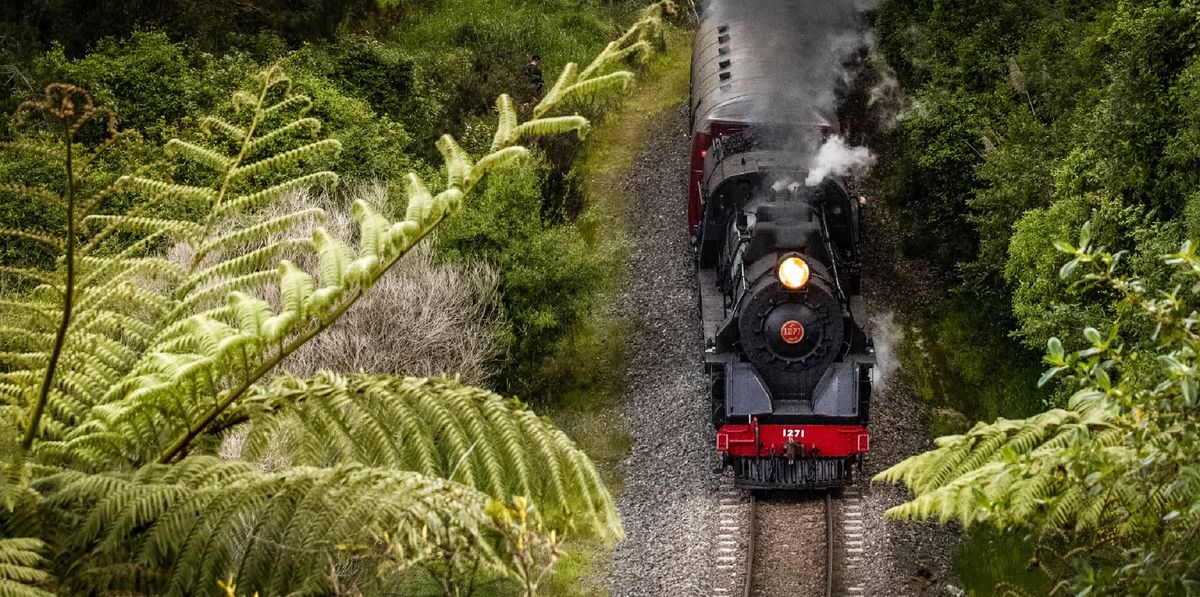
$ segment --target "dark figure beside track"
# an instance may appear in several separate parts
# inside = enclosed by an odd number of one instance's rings
[[[533,89],[535,100],[541,98],[544,86],[543,75],[540,67],[541,57],[536,54],[531,57],[530,63],[525,67],[525,74]]]

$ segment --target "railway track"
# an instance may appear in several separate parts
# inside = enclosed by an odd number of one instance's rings
[[[749,499],[743,597],[806,596],[832,597],[835,583],[835,561],[838,551],[835,547],[835,515],[832,497],[829,492],[809,493],[770,494],[765,496],[750,495]]]

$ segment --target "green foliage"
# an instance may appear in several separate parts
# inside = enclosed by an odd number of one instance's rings
[[[1090,224],[1083,227],[1078,247],[1059,241],[1055,246],[1074,257],[1060,269],[1065,279],[1082,272],[1083,285],[1101,287],[1114,296],[1113,312],[1120,315],[1105,334],[1090,326],[1084,330],[1085,348],[1071,353],[1056,337],[1049,340],[1046,361],[1050,366],[1041,383],[1062,375],[1076,390],[1066,406],[1023,419],[980,423],[965,434],[938,438],[935,450],[908,459],[881,473],[878,479],[903,482],[916,494],[912,501],[887,511],[892,517],[958,520],[965,525],[988,524],[998,529],[1020,529],[1034,534],[1045,569],[1057,583],[1055,589],[1087,594],[1188,594],[1200,585],[1197,577],[1200,518],[1200,430],[1197,426],[1198,391],[1195,316],[1200,282],[1200,263],[1190,242],[1163,261],[1189,284],[1170,292],[1122,273],[1127,255],[1098,248]],[[1155,343],[1146,343],[1141,329],[1151,328]]]
[[[602,536],[618,534],[620,526],[611,499],[589,461],[562,432],[515,400],[506,400],[486,390],[461,386],[452,380],[401,379],[384,376],[342,378],[331,374],[319,374],[311,380],[283,377],[247,400],[248,433],[236,432],[232,439],[244,446],[241,456],[248,460],[272,463],[272,467],[351,463],[380,468],[405,470],[464,483],[502,500],[525,496],[539,506],[539,515],[558,528],[569,529],[573,525],[599,530]]]
[[[561,222],[562,204],[547,205],[544,192],[549,180],[576,158],[572,149],[564,155],[555,153],[561,146],[552,145],[539,155],[538,169],[507,173],[492,179],[474,210],[446,226],[439,235],[439,246],[449,259],[482,258],[496,265],[500,271],[503,302],[514,333],[511,365],[504,375],[509,392],[544,394],[551,388],[538,382],[538,373],[549,347],[557,346],[580,323],[592,307],[595,296],[610,274],[605,264],[612,261],[595,242],[584,233],[580,222]],[[632,72],[612,70],[632,60],[643,61],[661,47],[663,19],[675,13],[673,3],[659,2],[647,8],[641,17],[619,38],[610,44],[584,69],[569,62],[532,111],[540,123],[517,125],[515,106],[502,106],[492,149],[505,143],[509,137],[539,132],[538,127],[582,120],[581,116],[543,117],[557,109],[598,111],[612,92],[623,88],[633,77]]]
[[[354,17],[360,18],[373,14],[377,7],[375,0],[262,0],[251,4],[234,0],[216,0],[199,3],[186,0],[133,0],[116,5],[103,5],[35,0],[14,5],[1,14],[9,31],[33,46],[48,45],[51,39],[62,42],[72,56],[81,54],[97,40],[111,36],[122,36],[138,29],[163,29],[176,38],[188,37],[208,51],[240,45],[252,45],[258,36],[265,31],[282,37],[294,45],[304,41],[332,37],[343,23]]]
[[[1019,597],[1051,594],[1054,586],[1043,569],[1035,546],[1028,535],[1020,531],[1002,532],[987,526],[975,526],[966,531],[954,568],[968,595],[997,595],[1001,597]]]
[[[36,585],[46,581],[49,576],[41,567],[45,561],[39,552],[45,547],[41,540],[30,538],[0,538],[0,594],[15,597],[51,597],[53,593],[37,588]]]
[[[494,559],[489,542],[481,535],[486,524],[488,496],[463,486],[428,476],[387,468],[350,465],[295,467],[264,474],[250,464],[205,456],[191,456],[171,466],[151,465],[130,474],[64,472],[38,481],[49,496],[48,505],[76,529],[65,548],[82,556],[75,564],[94,572],[67,578],[74,590],[140,591],[177,595],[191,594],[202,587],[216,590],[216,580],[233,578],[241,589],[262,594],[323,593],[336,586],[372,578],[382,568],[402,568],[428,556],[434,546],[458,536],[470,537],[485,559]]]
[[[1003,313],[1004,306],[987,297],[974,297],[963,294],[945,299],[925,317],[913,319],[913,324],[908,326],[898,347],[906,374],[919,396],[934,406],[951,409],[935,419],[934,424],[955,427],[963,416],[968,421],[989,420],[1001,416],[1019,416],[1033,414],[1042,408],[1042,396],[1035,384],[1040,365],[1034,358],[1023,358],[1022,346],[1007,336],[1009,322],[999,316],[980,320],[979,313]]]
[[[63,184],[44,187],[7,185],[6,192],[61,205],[65,231],[4,230],[6,236],[46,246],[58,255],[50,269],[3,267],[38,286],[25,298],[5,302],[6,311],[20,314],[0,330],[0,421],[17,433],[2,433],[0,493],[7,516],[0,521],[3,587],[21,594],[123,592],[186,594],[224,589],[276,593],[388,592],[422,570],[453,595],[481,576],[504,579],[531,596],[558,558],[558,532],[611,539],[621,534],[612,499],[589,459],[561,432],[517,403],[452,382],[322,374],[310,379],[271,376],[275,366],[341,317],[415,245],[452,214],[487,176],[528,156],[521,144],[543,136],[586,131],[586,118],[552,115],[522,122],[507,95],[496,100],[499,117],[491,148],[477,159],[447,135],[437,141],[446,176],[435,194],[418,174],[407,175],[404,217],[394,222],[363,200],[354,205],[357,233],[342,240],[319,226],[325,213],[313,207],[261,217],[290,193],[339,181],[320,165],[334,161],[343,144],[322,136],[317,102],[275,67],[259,73],[254,87],[234,93],[225,113],[200,120],[201,133],[165,143],[166,158],[111,180],[89,181],[86,169],[122,140],[110,115],[77,86],[55,85],[25,110],[48,125],[42,143],[17,142],[6,148],[34,155],[61,169]],[[584,76],[577,87],[540,106],[549,115],[592,89]],[[180,204],[194,219],[145,214],[143,205]]]
[[[577,324],[592,305],[593,298],[606,278],[606,256],[587,240],[575,224],[556,224],[543,218],[542,178],[547,169],[543,162],[535,161],[535,168],[505,171],[492,178],[472,209],[448,224],[439,232],[438,245],[442,254],[450,260],[482,258],[495,265],[501,273],[501,291],[505,314],[513,328],[512,366],[505,374],[510,390],[524,394],[532,387],[532,371],[552,346]]]
[[[476,163],[448,136],[438,143],[448,165],[447,189],[434,196],[411,174],[406,220],[392,224],[362,202],[354,209],[360,228],[356,250],[318,228],[311,239],[288,238],[263,244],[264,237],[321,214],[309,209],[245,227],[230,226],[230,218],[251,214],[296,189],[337,181],[330,171],[303,171],[304,165],[337,152],[337,141],[313,138],[321,123],[305,114],[313,101],[290,91],[291,82],[274,69],[262,74],[257,90],[234,95],[235,118],[210,117],[203,122],[210,139],[203,144],[172,140],[166,150],[176,160],[212,171],[195,185],[134,174],[117,179],[118,185],[139,190],[156,200],[192,201],[208,213],[200,223],[123,215],[87,217],[100,200],[76,193],[79,175],[68,143],[61,154],[68,182],[65,196],[34,188],[14,191],[64,202],[68,227],[64,240],[15,231],[9,233],[62,250],[62,272],[9,269],[43,284],[32,300],[13,304],[30,314],[28,327],[4,329],[4,414],[25,417],[21,453],[8,453],[6,463],[25,470],[53,462],[75,469],[32,479],[54,514],[82,522],[89,531],[76,535],[85,545],[56,545],[62,557],[86,552],[98,568],[118,567],[119,573],[67,577],[67,584],[155,587],[172,592],[195,588],[198,580],[236,573],[231,563],[248,559],[284,566],[291,572],[258,576],[252,568],[243,584],[284,582],[296,586],[331,583],[312,566],[274,554],[276,537],[307,554],[312,537],[271,536],[263,555],[230,551],[241,535],[230,520],[291,520],[296,506],[314,501],[309,491],[335,487],[379,508],[378,492],[387,491],[394,507],[380,507],[378,527],[353,517],[328,530],[347,542],[398,524],[410,528],[393,557],[409,563],[416,531],[410,520],[425,498],[401,490],[407,482],[390,467],[379,469],[292,469],[264,477],[245,465],[188,466],[196,442],[239,420],[244,397],[279,361],[338,318],[409,248],[461,204],[462,198],[487,172],[524,154],[514,143],[534,133],[550,134],[579,128],[580,122],[564,121],[517,129],[495,152]],[[564,449],[576,455],[547,470],[555,483],[536,491],[561,513],[569,511],[567,495],[585,495],[581,514],[599,506],[607,512],[580,529],[617,529],[610,500],[585,459],[561,436],[542,431],[538,445],[543,466]],[[54,117],[63,140],[71,140],[85,123],[104,116],[77,87],[53,87],[35,108]],[[437,483],[425,489],[449,521],[471,520],[448,505],[481,513],[487,501],[472,490],[447,496]],[[489,475],[467,477],[499,490],[502,461],[483,459]],[[166,237],[181,246],[187,258],[177,263],[153,254]],[[120,229],[136,236],[118,253],[106,255],[104,239]],[[310,253],[317,276],[282,258],[288,252]],[[46,297],[64,297],[59,325]],[[27,474],[18,474],[4,495],[18,495]],[[215,521],[177,515],[199,509],[214,513]],[[136,469],[133,478],[84,471]],[[427,425],[450,425],[444,411],[435,411]],[[519,411],[497,410],[492,401],[491,417],[520,417]],[[134,553],[147,571],[120,563]],[[515,489],[530,489],[531,476],[519,476]],[[429,484],[428,475],[411,476],[418,490]],[[171,482],[178,476],[200,483],[186,486]],[[270,536],[267,526],[241,530]],[[572,475],[571,490],[555,475]],[[145,537],[145,524],[156,521],[152,535]],[[197,536],[196,528],[225,535]],[[461,440],[456,445],[465,458],[470,452]],[[253,295],[264,290],[274,303]],[[72,515],[72,503],[86,509]],[[483,431],[477,418],[471,432]]]
[[[962,285],[975,294],[996,293],[1010,301],[1021,341],[1032,347],[1105,317],[1103,297],[1067,292],[1054,275],[1056,252],[1049,240],[1092,219],[1103,243],[1136,253],[1134,274],[1157,281],[1170,276],[1153,257],[1191,232],[1189,199],[1200,189],[1196,171],[1195,62],[1200,31],[1191,5],[1160,2],[1101,2],[1005,0],[982,7],[970,2],[883,1],[875,18],[883,51],[913,97],[897,128],[900,216],[905,223],[907,248],[962,272]]]
[[[226,90],[239,84],[252,69],[243,56],[232,54],[219,60],[210,56],[196,60],[190,59],[187,45],[173,42],[165,34],[157,32],[135,32],[128,38],[106,38],[100,41],[87,56],[74,60],[68,58],[62,46],[56,46],[38,58],[32,69],[38,80],[69,82],[89,90],[99,102],[122,115],[123,125],[139,131],[155,142],[161,142],[194,125],[186,120],[209,110],[227,95]]]

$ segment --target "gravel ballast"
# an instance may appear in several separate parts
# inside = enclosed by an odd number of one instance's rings
[[[629,250],[626,282],[617,302],[618,313],[630,322],[631,332],[628,342],[623,413],[627,430],[634,436],[630,455],[624,465],[625,489],[617,501],[628,538],[615,547],[610,586],[613,596],[686,596],[706,594],[716,531],[716,496],[719,476],[711,472],[717,461],[710,448],[712,432],[706,407],[706,382],[700,357],[702,348],[697,291],[686,219],[686,188],[688,136],[686,107],[680,106],[665,113],[648,135],[626,179],[624,191]]]

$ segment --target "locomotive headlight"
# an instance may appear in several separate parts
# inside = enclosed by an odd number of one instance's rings
[[[777,267],[777,274],[780,281],[787,289],[796,290],[803,288],[808,283],[810,276],[810,269],[807,263],[799,257],[795,256],[791,256],[781,261]]]

